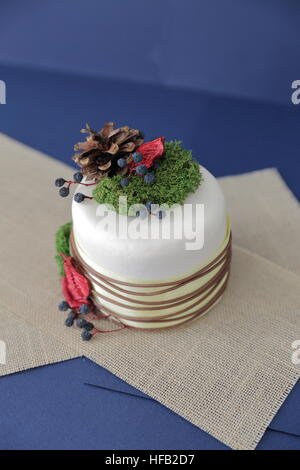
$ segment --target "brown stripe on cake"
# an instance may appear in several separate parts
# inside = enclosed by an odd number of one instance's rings
[[[107,297],[99,293],[93,288],[92,295],[94,303],[103,313],[113,317],[117,320],[121,322],[125,320],[140,323],[162,323],[166,321],[178,321],[175,325],[167,326],[177,326],[193,319],[207,312],[219,299],[223,294],[226,288],[229,276],[231,257],[231,250],[232,238],[231,233],[225,248],[212,261],[202,268],[194,273],[184,278],[168,282],[140,284],[117,280],[96,271],[83,260],[77,248],[72,231],[70,239],[70,246],[72,254],[77,263],[90,282],[97,285],[101,288],[121,301]],[[185,295],[171,299],[162,301],[146,301],[134,299],[129,299],[122,294],[127,294],[131,296],[153,296],[173,291],[182,287],[193,281],[201,278],[218,268],[221,267],[214,276],[201,287]],[[115,305],[137,311],[157,311],[184,305],[194,299],[197,300],[192,304],[187,306],[175,313],[161,315],[147,318],[138,316],[134,317],[129,316],[123,313],[116,312],[101,304],[101,299]],[[135,287],[144,289],[158,287],[167,287],[166,289],[158,290],[151,292],[137,292],[124,289],[120,286]],[[216,291],[215,295],[203,306],[196,311],[190,312],[190,311]],[[136,306],[125,304],[121,300],[135,304]],[[183,314],[189,311],[185,316]]]

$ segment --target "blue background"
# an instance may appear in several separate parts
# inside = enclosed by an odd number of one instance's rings
[[[298,51],[300,7],[297,1],[215,1],[115,1],[110,3],[102,1],[26,1],[2,1],[0,7],[0,78],[7,84],[7,104],[0,107],[0,131],[70,164],[73,144],[80,138],[79,129],[87,122],[96,127],[109,120],[143,129],[148,139],[161,135],[182,140],[187,148],[192,148],[196,157],[217,176],[239,173],[272,166],[277,167],[296,196],[300,198],[299,175],[299,151],[300,107],[291,104],[291,81],[300,78],[300,64]],[[31,448],[198,449],[225,449],[223,444],[86,359],[82,358],[0,378],[0,448]],[[273,421],[259,445],[259,449],[280,448],[300,448],[300,387],[299,382]],[[117,389],[124,393],[103,390],[101,386]]]
[[[104,78],[130,79],[134,81],[152,83],[261,99],[285,103],[289,100],[291,82],[300,77],[299,36],[300,4],[298,0],[117,0],[111,2],[102,0],[1,0],[0,11],[1,18],[0,37],[0,62],[38,66],[44,68],[78,72]]]

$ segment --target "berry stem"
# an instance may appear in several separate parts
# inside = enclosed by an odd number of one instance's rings
[[[74,184],[79,184],[85,186],[91,186],[99,184],[97,182],[89,183],[83,183],[81,182],[79,183],[75,181],[69,180],[71,181],[66,181],[66,182],[68,186],[69,189],[71,185]]]
[[[116,329],[110,330],[100,330],[96,328],[94,330],[92,334],[95,335],[99,333],[110,333],[120,331],[126,328],[130,328],[130,326],[124,325],[122,325],[122,327]]]

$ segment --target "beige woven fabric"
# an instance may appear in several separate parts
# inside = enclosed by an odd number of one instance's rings
[[[5,345],[5,354],[4,361],[0,353],[0,376],[2,376],[40,366],[75,358],[81,355],[67,346],[65,346],[58,340],[35,327],[31,324],[14,314],[10,309],[0,307],[0,322],[1,326],[0,335],[0,341],[4,341]]]
[[[300,275],[300,214],[299,203],[284,182],[276,169],[268,169],[235,176],[224,177],[219,180],[225,193],[227,202],[232,216],[233,233],[235,242],[244,247]]]
[[[300,368],[291,362],[292,342],[300,337],[300,304],[299,277],[274,263],[239,247],[234,248],[231,282],[221,303],[204,318],[173,330],[148,332],[128,330],[109,335],[99,335],[87,344],[81,341],[78,329],[63,327],[64,315],[57,311],[56,304],[61,295],[57,279],[57,272],[52,253],[54,233],[58,225],[70,219],[70,200],[63,200],[57,196],[53,183],[55,177],[69,174],[67,167],[55,161],[42,157],[38,153],[3,136],[0,140],[2,171],[0,177],[2,222],[0,228],[1,245],[0,260],[2,271],[0,278],[0,337],[15,338],[8,346],[8,362],[18,356],[17,343],[24,343],[24,338],[18,317],[26,324],[28,343],[24,347],[31,367],[37,359],[35,338],[30,338],[31,325],[44,332],[42,346],[59,341],[62,359],[72,351],[79,355],[85,355],[151,396],[231,447],[238,449],[253,449],[299,376]],[[257,234],[259,252],[279,262],[278,254],[290,241],[290,231],[277,233],[278,224],[272,214],[271,198],[272,186],[269,194],[270,204],[266,209],[263,223],[274,223],[274,254],[268,249],[269,239],[262,244]],[[236,240],[245,228],[237,222],[238,207],[235,199],[236,189],[230,190],[229,177],[222,182],[231,207]],[[244,223],[257,223],[258,199],[255,206],[246,205],[248,213]],[[272,171],[265,172],[272,184],[281,184],[277,175]],[[295,205],[292,195],[282,195],[283,204]],[[299,216],[296,210],[294,220],[289,221],[290,226],[300,226]],[[250,176],[249,188],[260,176],[259,172]],[[245,246],[254,249],[252,237],[246,238]],[[288,262],[284,257],[282,264],[291,263],[291,269],[297,270],[292,258]],[[270,232],[257,226],[262,235]],[[8,315],[10,320],[3,324],[1,320]],[[283,194],[287,190],[282,186],[280,190]],[[285,209],[276,207],[284,215]],[[9,349],[16,351],[10,356]],[[241,190],[240,204],[244,194]],[[297,249],[297,240],[292,241]],[[242,189],[247,186],[243,180]]]
[[[26,251],[26,234],[22,227],[22,220],[26,218],[29,220],[36,204],[33,200],[30,209],[30,194],[28,199],[29,205],[25,212],[18,205],[18,200],[23,198],[23,186],[27,186],[31,194],[37,189],[36,196],[39,200],[38,185],[40,176],[48,181],[50,192],[53,187],[53,175],[56,170],[61,174],[66,174],[70,173],[70,168],[62,164],[55,162],[56,169],[47,179],[47,165],[51,165],[52,160],[46,157],[41,159],[39,153],[0,133],[0,159],[5,168],[0,178],[0,208],[1,212],[0,235],[2,242],[0,246],[0,261],[1,271],[0,278],[8,280],[7,272],[11,269],[9,280],[13,283],[13,273],[19,269],[27,277],[26,268],[30,271],[39,268],[30,263],[30,253]],[[6,305],[4,310],[0,296],[0,341],[5,342],[7,351],[6,364],[0,364],[0,376],[39,366],[71,359],[80,356],[80,353],[76,352],[71,348],[38,329],[27,321],[17,317],[15,312]],[[48,205],[46,200],[38,202],[45,207],[45,219],[44,224],[48,225],[54,237],[55,227],[50,227],[51,223],[47,218],[47,211],[54,215],[55,208],[49,209],[53,203],[58,202],[55,193],[51,200],[51,196],[47,197]],[[58,220],[54,223],[60,224],[70,219],[69,205],[65,204],[65,214],[57,213]],[[7,243],[10,238],[12,231],[19,241],[14,242],[20,245],[20,250],[15,246],[9,249]],[[10,255],[8,249],[14,253],[19,253],[23,249],[19,259],[15,258],[15,263],[8,268]],[[40,236],[32,220],[31,231],[33,239]],[[48,247],[50,263],[53,257],[54,238]],[[12,194],[8,194],[6,190],[8,186],[12,186]],[[12,212],[17,220],[12,226]],[[25,253],[27,264],[22,270],[24,258]],[[44,199],[44,193],[40,198]]]

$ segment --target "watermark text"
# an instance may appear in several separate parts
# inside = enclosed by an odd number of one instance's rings
[[[6,343],[2,340],[0,340],[0,365],[5,365],[6,363]]]
[[[0,80],[0,104],[6,104],[6,83],[2,80]]]
[[[184,240],[185,244],[185,249],[189,251],[200,250],[204,247],[204,204],[188,204],[168,206],[166,204],[160,205],[152,205],[150,211],[142,204],[135,205],[127,207],[127,196],[119,196],[119,208],[117,213],[112,206],[98,205],[96,213],[97,219],[96,230],[108,232],[110,239],[119,239],[123,240],[128,239],[135,240],[139,239],[164,240]],[[156,216],[163,213],[163,220]],[[138,213],[140,216],[133,216]]]
[[[295,340],[292,344],[292,349],[296,350],[294,351],[293,352],[291,358],[293,364],[296,365],[300,365],[300,340]]]

